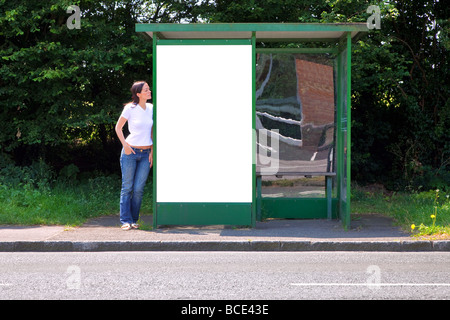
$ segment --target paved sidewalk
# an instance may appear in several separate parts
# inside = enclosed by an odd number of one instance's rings
[[[80,227],[68,228],[61,226],[0,226],[0,252],[33,251],[158,251],[166,250],[177,251],[281,251],[450,251],[450,240],[418,240],[394,226],[391,219],[378,215],[354,215],[350,230],[345,230],[339,220],[311,220],[275,219],[257,223],[255,228],[237,228],[229,226],[173,226],[161,227],[155,230],[134,230],[124,231],[120,229],[118,215],[92,219]],[[152,216],[143,216],[144,226],[152,226]]]

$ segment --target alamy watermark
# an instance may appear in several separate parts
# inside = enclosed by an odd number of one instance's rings
[[[366,11],[367,13],[371,13],[371,15],[367,20],[367,28],[370,29],[380,29],[381,27],[381,12],[379,6],[374,5],[370,5],[367,9]]]
[[[75,5],[71,5],[67,8],[66,13],[73,13],[67,20],[66,22],[67,28],[71,30],[74,29],[80,29],[81,27],[81,11],[79,7]]]
[[[253,131],[253,140],[257,150],[256,157],[257,155],[256,163],[261,166],[260,169],[261,173],[266,175],[278,173],[279,169],[279,143],[280,137],[278,129],[266,130],[268,129],[258,129]],[[269,143],[269,136],[270,138],[270,146]]]
[[[381,270],[379,266],[375,265],[369,265],[366,270],[366,274],[369,274],[369,278],[368,276],[366,283],[368,287],[368,288],[375,289],[379,289],[381,286]]]
[[[67,7],[66,13],[71,13],[66,22],[67,28],[71,30],[74,29],[81,29],[81,11],[79,7],[75,5],[71,5]],[[381,14],[380,7],[376,5],[371,5],[367,8],[366,12],[372,14],[367,20],[367,29],[381,29]],[[174,0],[180,3],[183,1],[181,0]]]
[[[73,265],[69,265],[65,273],[69,275],[68,276],[66,280],[66,285],[67,289],[76,290],[80,289],[81,285],[81,269],[79,266]]]

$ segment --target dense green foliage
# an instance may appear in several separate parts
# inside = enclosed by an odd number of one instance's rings
[[[129,88],[134,80],[151,80],[152,43],[134,31],[136,22],[349,22],[365,22],[370,14],[365,11],[369,5],[379,5],[381,12],[381,30],[372,30],[354,43],[352,62],[352,177],[361,183],[380,182],[393,189],[401,189],[407,187],[428,189],[450,185],[450,113],[448,61],[450,44],[448,36],[449,26],[448,6],[441,0],[408,1],[404,0],[379,1],[345,0],[166,0],[99,1],[57,0],[49,1],[11,0],[0,0],[0,118],[2,125],[0,132],[0,167],[33,166],[33,162],[46,163],[58,177],[79,170],[83,172],[96,170],[108,173],[119,173],[118,157],[120,146],[114,132],[114,125],[120,113],[122,104],[129,100]],[[71,14],[66,12],[69,5],[78,5],[81,9],[81,29],[68,29],[65,22]]]
[[[450,43],[448,39],[449,22],[448,8],[440,1],[392,1],[390,12],[383,16],[381,30],[370,33],[354,46],[353,62],[352,105],[353,129],[352,133],[353,151],[354,178],[360,181],[381,181],[390,188],[401,189],[405,187],[420,188],[440,188],[450,185],[450,113],[448,60]]]
[[[118,169],[118,151],[113,128],[121,111],[122,104],[130,98],[129,88],[134,80],[146,79],[151,82],[151,43],[138,36],[134,30],[134,24],[138,13],[135,9],[140,3],[126,2],[120,4],[112,1],[101,4],[96,1],[66,1],[62,0],[53,2],[17,1],[1,1],[0,34],[2,65],[0,70],[1,104],[0,116],[3,124],[0,136],[2,162],[12,162],[18,165],[29,165],[32,161],[43,160],[59,170],[72,163],[85,170],[98,170],[113,171]],[[65,12],[70,3],[82,8],[81,29],[67,29],[66,20],[70,15]]]

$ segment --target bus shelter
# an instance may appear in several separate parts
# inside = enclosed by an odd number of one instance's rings
[[[340,219],[345,226],[350,224],[351,68],[351,41],[358,33],[368,31],[366,23],[336,24],[310,24],[236,23],[232,24],[136,24],[136,31],[149,36],[153,42],[153,110],[154,114],[153,225],[226,225],[254,226],[257,220],[269,218],[317,218]]]

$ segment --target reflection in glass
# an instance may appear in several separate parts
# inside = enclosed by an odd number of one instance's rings
[[[326,195],[324,187],[325,183],[325,176],[319,176],[310,177],[300,176],[285,176],[281,177],[273,176],[262,176],[262,187],[261,196],[265,198],[280,198],[284,197],[295,198],[325,198]]]
[[[335,172],[334,164],[335,136],[335,96],[334,73],[334,57],[325,54],[317,55],[291,54],[257,54],[256,79],[256,127],[258,136],[258,129],[278,130],[278,134],[273,132],[265,139],[261,139],[257,136],[257,155],[256,172],[263,172],[265,167],[271,163],[264,157],[274,157],[274,152],[279,160],[278,166],[278,172],[285,179],[296,181],[291,189],[297,184],[300,176],[311,175],[322,175],[327,172]],[[324,178],[320,177],[317,192],[310,190],[309,194],[315,197],[324,194]],[[264,176],[262,195],[268,197],[269,181],[278,178]],[[280,195],[292,197],[299,197],[298,191],[290,191],[284,188]],[[271,143],[278,139],[277,148]],[[296,172],[298,177],[293,176]]]

